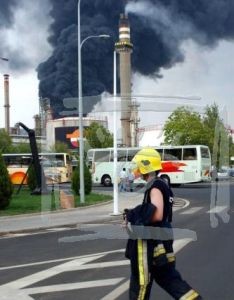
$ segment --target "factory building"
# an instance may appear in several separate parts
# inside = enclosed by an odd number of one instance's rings
[[[76,150],[79,146],[79,130],[77,124],[78,126],[78,117],[63,117],[65,118],[55,119],[51,119],[46,122],[46,144],[48,149],[54,146],[55,142],[62,142],[68,145],[69,149]],[[106,128],[108,128],[108,123],[107,118],[102,118],[83,117],[83,124],[84,130],[90,126],[93,122],[95,122],[101,125]]]

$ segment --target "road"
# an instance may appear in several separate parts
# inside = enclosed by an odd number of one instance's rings
[[[129,269],[128,260],[124,259],[123,251],[126,241],[120,231],[119,221],[115,220],[112,224],[86,224],[78,228],[72,227],[64,227],[49,229],[37,232],[14,234],[0,239],[1,254],[0,259],[0,299],[39,299],[44,300],[61,299],[77,299],[106,300],[117,299],[121,300],[128,299],[127,291],[128,287]],[[200,291],[204,298],[208,300],[230,300],[234,298],[234,265],[232,261],[234,251],[233,232],[234,225],[233,214],[234,210],[233,203],[234,185],[227,182],[221,182],[216,185],[196,184],[174,189],[175,196],[189,200],[189,205],[182,209],[178,208],[175,212],[173,221],[176,235],[175,249],[177,253],[177,266],[184,278]],[[155,285],[152,291],[152,299],[160,299],[167,300],[172,299],[165,292]]]

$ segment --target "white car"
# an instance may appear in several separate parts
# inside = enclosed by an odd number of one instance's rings
[[[224,170],[223,169],[219,170],[217,174],[218,180],[228,180],[230,178],[228,170]]]

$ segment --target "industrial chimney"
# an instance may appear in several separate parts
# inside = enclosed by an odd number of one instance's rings
[[[122,144],[125,146],[131,146],[131,131],[130,127],[131,115],[131,55],[133,46],[130,40],[130,30],[129,21],[127,16],[121,13],[119,24],[119,41],[115,43],[115,49],[118,54],[119,52],[120,62],[120,83],[121,105],[121,116],[122,138]]]
[[[35,129],[35,135],[37,136],[41,136],[41,131],[42,127],[41,120],[41,116],[37,114],[35,116],[34,114],[34,119],[35,127],[34,125]]]
[[[10,133],[10,112],[9,95],[9,76],[8,74],[4,74],[4,94],[5,102],[4,106],[5,110],[5,129],[7,133]]]

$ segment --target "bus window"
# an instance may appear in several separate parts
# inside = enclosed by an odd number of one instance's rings
[[[21,164],[21,160],[22,160],[20,156],[9,156],[7,159],[7,165],[10,166],[21,166],[22,162]]]
[[[110,152],[109,150],[107,151],[96,151],[95,154],[94,161],[97,162],[109,162],[110,158]]]
[[[62,155],[55,155],[54,159],[55,159],[56,164],[54,164],[58,167],[64,167],[65,165],[65,159],[64,154],[60,154]]]
[[[32,157],[22,156],[21,163],[22,165],[26,165],[26,166],[30,165],[31,161],[32,161]]]
[[[117,155],[118,155],[117,158],[118,156],[117,160],[120,161],[126,161],[127,155],[127,150],[118,150]]]
[[[197,160],[197,153],[196,148],[184,148],[183,151],[183,160]]]
[[[163,159],[163,149],[159,148],[156,148],[157,151],[160,155],[162,161]]]
[[[70,155],[67,154],[65,155],[66,159],[66,164],[69,164],[67,163],[71,164],[71,159]]]
[[[172,149],[164,149],[164,155],[163,160],[166,161],[176,161],[181,160],[182,154],[182,149],[180,148],[176,148]]]
[[[128,149],[127,154],[127,161],[132,161],[132,160],[135,155],[139,150],[134,150]]]
[[[17,167],[27,166],[29,165],[31,161],[31,157],[26,156],[14,155],[16,156],[11,155],[13,156],[5,156],[4,159],[7,166],[10,166],[14,168],[14,167],[18,168]]]
[[[92,162],[94,154],[95,153],[94,150],[88,150],[87,155],[88,160],[90,161],[91,160]]]
[[[210,156],[209,149],[205,147],[201,147],[201,157],[204,158],[210,158]]]

